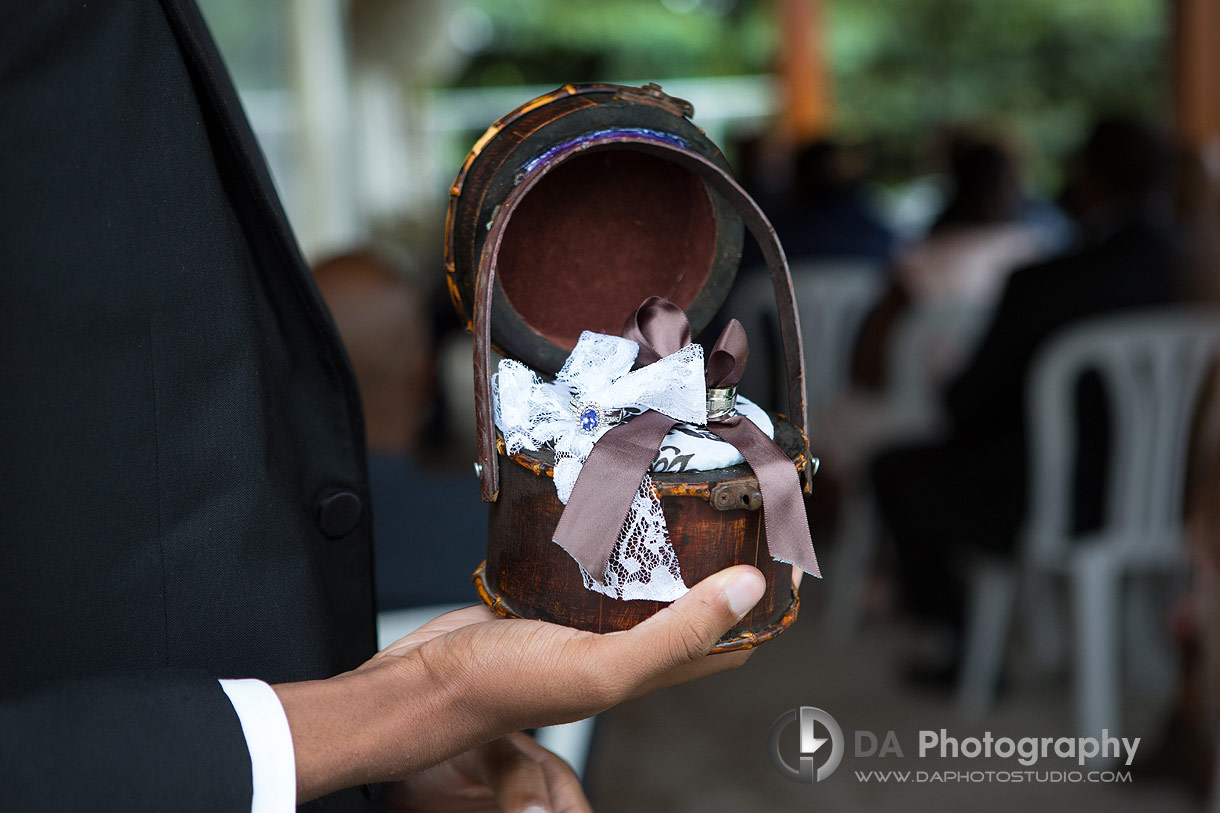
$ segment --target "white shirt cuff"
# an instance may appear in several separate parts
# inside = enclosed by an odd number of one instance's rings
[[[266,682],[253,679],[219,681],[238,716],[246,740],[251,762],[253,786],[251,813],[291,813],[296,806],[295,758],[291,734],[286,715],[276,693]]]

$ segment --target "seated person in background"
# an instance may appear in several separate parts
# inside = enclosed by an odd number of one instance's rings
[[[881,383],[886,369],[886,357],[895,327],[903,314],[922,306],[955,303],[983,308],[993,307],[1011,270],[1046,256],[1051,246],[1044,230],[1021,219],[1026,203],[1017,157],[1000,139],[963,129],[950,137],[946,149],[951,194],[925,239],[900,251],[896,259],[889,289],[863,326],[852,374],[858,383],[873,389]]]
[[[1159,135],[1138,121],[1117,118],[1100,121],[1069,167],[1064,205],[1079,223],[1084,244],[1074,252],[1019,270],[1010,276],[993,318],[969,365],[948,389],[949,438],[941,443],[892,449],[875,461],[873,476],[879,509],[896,545],[902,599],[908,612],[948,633],[942,657],[911,671],[910,677],[946,682],[955,675],[963,609],[963,591],[956,568],[967,545],[1005,554],[1014,552],[1026,507],[1027,476],[1025,403],[1028,372],[1035,357],[1057,331],[1095,315],[1168,302],[1174,295],[1179,252],[1169,214],[1166,184],[1170,151]],[[1096,381],[1085,381],[1078,400],[1079,436],[1073,500],[1076,532],[1087,530],[1099,521],[1105,485],[1107,439],[1104,400]]]
[[[328,258],[314,268],[315,281],[332,314],[353,365],[364,406],[373,519],[376,590],[379,610],[438,604],[471,603],[476,599],[470,576],[485,554],[487,509],[480,496],[478,482],[467,465],[461,472],[425,466],[420,461],[421,432],[435,403],[435,358],[429,312],[417,286],[388,260],[373,251],[363,250]]]
[[[825,138],[807,142],[789,159],[788,150],[755,138],[737,143],[738,176],[764,208],[782,244],[798,291],[810,277],[842,274],[867,276],[883,273],[892,259],[897,236],[879,213],[870,193],[868,179],[870,156],[864,146],[844,144]],[[739,388],[761,405],[774,409],[782,407],[784,386],[778,324],[772,319],[771,290],[764,259],[755,239],[746,234],[739,269],[724,308],[701,334],[713,340],[732,316],[741,320],[751,337],[752,362],[747,368]]]
[[[874,266],[881,268],[892,259],[896,240],[894,233],[878,214],[867,190],[868,155],[862,147],[845,145],[828,139],[818,139],[803,146],[794,158],[790,185],[785,194],[771,196],[771,203],[765,208],[792,264],[823,261],[860,263],[862,267]],[[761,253],[752,239],[747,237],[743,246],[742,269],[749,273],[762,270],[763,265]]]
[[[804,146],[796,156],[791,208],[778,218],[777,231],[791,261],[853,258],[886,262],[892,257],[896,237],[878,215],[867,193],[865,181],[869,160],[862,147],[851,147],[826,139],[821,139]]]
[[[945,148],[950,180],[949,196],[925,239],[898,252],[886,290],[859,330],[853,363],[851,388],[827,406],[820,418],[827,430],[821,440],[828,470],[841,476],[852,490],[867,474],[867,466],[880,447],[901,439],[927,438],[937,432],[943,419],[933,394],[960,370],[973,348],[977,329],[999,296],[1005,279],[1013,269],[1045,256],[1050,245],[1046,231],[1021,219],[1027,204],[1015,155],[997,138],[962,128],[949,138]],[[904,363],[891,355],[901,324],[908,315],[923,313],[938,320],[930,332],[924,331],[913,375],[925,383],[916,391],[895,392],[898,383],[889,379],[895,363]],[[944,306],[963,309],[961,313],[941,310]]]

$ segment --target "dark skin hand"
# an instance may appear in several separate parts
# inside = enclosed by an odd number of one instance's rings
[[[486,811],[509,811],[513,813],[539,813],[544,810],[559,813],[580,813],[591,810],[579,779],[568,764],[524,734],[514,733],[468,751],[392,786],[388,808],[396,813],[435,811],[455,811],[459,813],[482,813]]]
[[[377,654],[358,669],[331,679],[275,686],[289,720],[295,751],[299,803],[342,788],[372,782],[392,782],[391,809],[406,811],[589,811],[577,778],[563,761],[516,731],[579,720],[661,688],[742,665],[750,651],[708,655],[709,650],[761,597],[766,586],[761,573],[749,566],[736,566],[703,580],[677,601],[629,631],[601,635],[537,621],[500,619],[483,606],[446,613]]]

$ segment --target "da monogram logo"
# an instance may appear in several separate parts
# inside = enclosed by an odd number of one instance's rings
[[[827,711],[814,707],[803,706],[784,713],[776,721],[771,728],[768,745],[770,757],[777,771],[791,781],[811,784],[829,777],[838,767],[843,756],[844,748],[843,734],[837,722]],[[780,750],[780,739],[783,732],[793,721],[799,724],[799,768],[793,768],[784,758]],[[819,768],[814,768],[816,755],[827,753],[821,749],[828,741],[830,745],[829,754]],[[825,729],[829,737],[818,737],[815,730],[820,727]]]

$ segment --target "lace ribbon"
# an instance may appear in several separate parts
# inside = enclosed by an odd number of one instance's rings
[[[496,418],[509,454],[551,442],[556,453],[555,482],[558,496],[565,505],[553,539],[579,563],[586,587],[615,598],[672,601],[686,591],[649,469],[664,438],[677,422],[707,424],[706,387],[735,387],[749,354],[744,330],[735,319],[728,324],[711,353],[704,374],[702,348],[690,342],[690,327],[682,309],[659,297],[649,297],[628,321],[621,338],[585,331],[552,385],[541,381],[530,369],[513,360],[502,361],[492,386],[496,397]],[[785,454],[752,422],[736,414],[708,425],[710,430],[739,449],[759,480],[769,551],[774,559],[791,563],[816,576],[821,576],[809,533],[797,471]],[[585,421],[581,410],[585,404],[596,404],[598,417],[607,411],[640,413],[627,422],[610,428],[601,420]],[[629,372],[634,361],[646,366]]]
[[[646,351],[633,339],[585,331],[552,384],[544,382],[526,366],[511,360],[501,361],[493,383],[496,421],[509,454],[551,443],[555,451],[554,481],[559,499],[567,506],[590,454],[632,425],[636,438],[646,427],[665,427],[647,449],[644,463],[623,469],[598,469],[619,472],[614,525],[600,530],[610,541],[594,555],[583,541],[589,530],[565,509],[554,538],[580,564],[586,587],[614,598],[672,601],[686,592],[653,482],[647,472],[665,435],[676,422],[707,424],[703,348],[689,342],[689,327],[684,341],[675,348],[659,333],[669,352],[652,357],[653,345],[645,340]],[[603,412],[621,409],[637,417],[613,428],[598,420],[593,427],[582,426],[582,405],[594,404]],[[644,306],[682,311],[668,301],[653,297]],[[584,488],[597,489],[595,476]],[[637,359],[647,365],[631,372]]]

